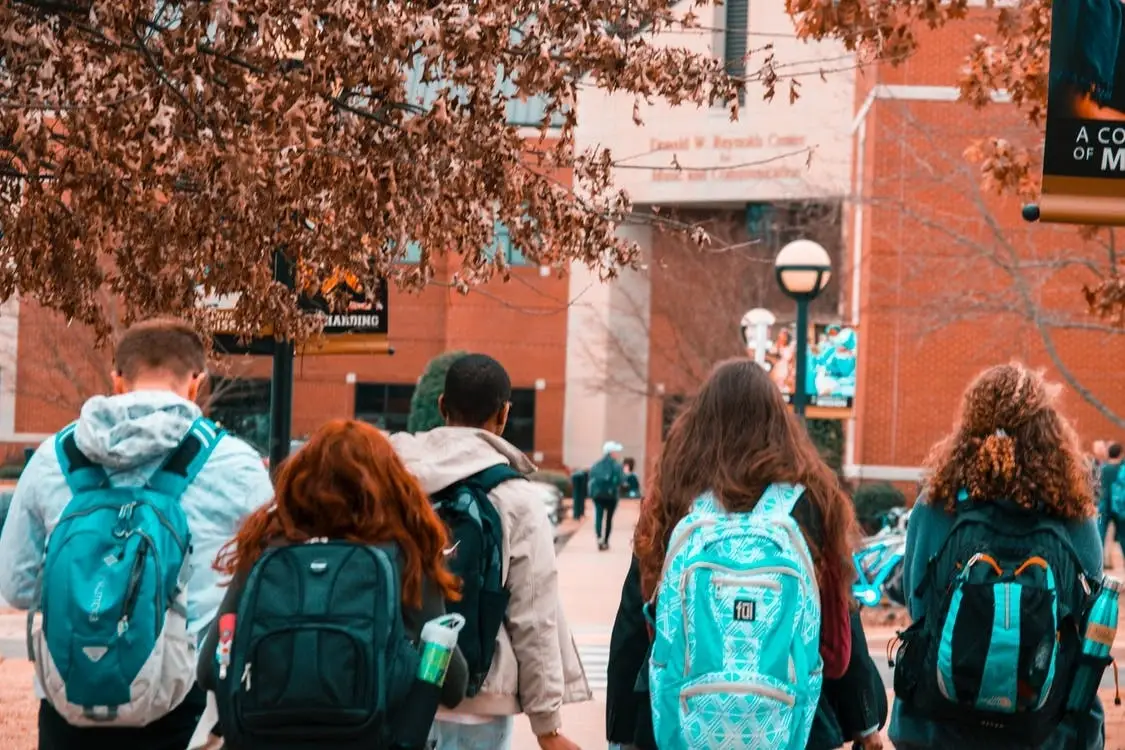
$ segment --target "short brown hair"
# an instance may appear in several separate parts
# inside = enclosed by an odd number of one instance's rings
[[[115,349],[114,364],[116,372],[126,380],[133,381],[146,372],[163,371],[181,379],[201,373],[206,369],[206,353],[203,340],[197,331],[187,322],[173,318],[155,318],[135,324],[122,334]]]

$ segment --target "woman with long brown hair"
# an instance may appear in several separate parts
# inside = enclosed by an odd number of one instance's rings
[[[833,471],[823,462],[800,420],[794,416],[767,372],[750,359],[722,362],[672,425],[654,475],[648,487],[634,541],[637,560],[629,577],[639,579],[641,597],[647,601],[659,596],[658,589],[674,530],[705,497],[714,499],[723,513],[749,516],[774,487],[792,487],[796,498],[789,515],[803,540],[797,544],[810,554],[821,616],[819,646],[825,678],[840,678],[848,668],[851,646],[849,587],[853,576],[851,553],[855,527],[854,512]],[[640,709],[628,698],[629,672],[635,673],[635,655],[625,646],[638,640],[627,622],[637,619],[629,612],[619,613],[611,656],[607,727],[611,741],[643,747],[654,747],[653,738],[634,740],[633,726]],[[734,619],[747,622],[766,613],[764,600],[756,606],[744,606]],[[782,590],[781,584],[767,582],[766,588]],[[627,579],[626,592],[633,588]]]
[[[965,391],[954,430],[931,450],[923,492],[911,513],[904,564],[904,590],[909,592],[908,611],[915,624],[905,633],[896,668],[896,698],[890,728],[891,739],[899,750],[951,747],[994,750],[1025,748],[1088,750],[1103,747],[1103,714],[1097,699],[1087,715],[1075,716],[1076,726],[1062,726],[1067,683],[1081,644],[1079,631],[1088,593],[1101,577],[1101,551],[1091,479],[1077,435],[1056,405],[1060,388],[1018,363],[988,368]]]
[[[326,549],[323,559],[312,560],[307,572],[297,571],[293,595],[310,618],[337,617],[344,628],[348,619],[365,614],[359,602],[364,596],[374,596],[378,607],[388,582],[379,578],[377,564],[364,579],[365,552],[370,548],[386,551],[398,579],[388,584],[399,599],[391,611],[401,614],[403,638],[416,644],[423,624],[445,614],[444,601],[458,598],[458,582],[443,566],[447,533],[422,489],[385,438],[376,428],[355,420],[335,420],[324,425],[280,467],[273,500],[248,517],[235,538],[220,551],[214,567],[233,578],[218,617],[209,632],[200,658],[199,682],[212,692],[225,674],[231,643],[223,617],[246,617],[248,610],[241,606],[243,590],[257,563],[278,548]],[[350,653],[342,636],[334,642],[326,631],[275,639],[282,651],[271,654],[300,660],[306,669],[311,661],[323,667],[333,656],[324,650]],[[439,699],[444,706],[453,707],[463,698],[468,678],[466,661],[455,648]],[[389,691],[413,681],[409,658],[393,653],[382,665],[386,673],[373,676]],[[349,542],[335,567],[326,542]],[[260,580],[285,573],[283,566],[252,577]],[[345,692],[344,685],[329,685],[328,694]],[[396,706],[390,701],[386,712],[393,718]],[[261,609],[264,595],[251,602]],[[243,628],[235,632],[235,651]],[[282,589],[275,598],[283,598],[288,594]]]

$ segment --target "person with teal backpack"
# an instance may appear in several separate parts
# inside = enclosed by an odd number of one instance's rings
[[[653,637],[646,678],[650,690],[655,745],[662,750],[733,750],[737,748],[806,749],[825,677],[837,679],[846,672],[851,656],[850,614],[851,548],[856,528],[853,510],[834,473],[819,456],[806,431],[763,369],[748,359],[721,363],[671,427],[634,539]]]
[[[1122,461],[1125,451],[1119,443],[1114,442],[1105,447],[1107,461],[1099,468],[1098,475],[1100,484],[1099,513],[1099,532],[1104,546],[1109,523],[1113,523],[1116,540],[1125,554],[1125,489],[1125,474],[1122,470]],[[1107,554],[1107,560],[1111,557]]]
[[[40,697],[39,746],[42,750],[116,747],[179,750],[187,746],[206,701],[194,678],[197,643],[222,600],[221,580],[210,566],[219,548],[233,537],[242,519],[272,496],[272,485],[256,451],[203,417],[195,401],[206,375],[206,350],[198,333],[182,321],[159,319],[136,324],[123,334],[114,352],[114,395],[93,397],[83,406],[78,420],[38,447],[20,479],[0,541],[0,594],[13,606],[29,611],[29,647]]]
[[[623,465],[618,460],[618,455],[623,449],[622,444],[611,440],[603,444],[602,457],[589,469],[588,482],[588,492],[595,505],[595,529],[600,551],[608,550],[615,511],[627,479]]]
[[[1083,655],[1083,634],[1103,576],[1092,481],[1075,430],[1055,407],[1057,388],[1020,364],[988,368],[971,383],[963,397],[960,417],[951,434],[935,446],[928,461],[926,487],[911,513],[905,556],[904,583],[912,625],[900,634],[893,656],[895,701],[888,735],[898,750],[957,748],[961,750],[1101,750],[1104,746],[1104,716],[1095,691],[1071,697],[1070,690],[1080,666],[1093,666]],[[1098,684],[1105,664],[1101,663],[1091,684]]]

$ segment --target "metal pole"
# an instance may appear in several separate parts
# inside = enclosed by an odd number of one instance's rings
[[[275,472],[288,455],[290,450],[295,349],[292,339],[284,341],[275,341],[272,365],[270,420],[270,464],[271,472]],[[294,285],[293,268],[282,252],[278,250],[274,257],[274,280],[292,289]]]
[[[803,419],[805,415],[805,408],[807,401],[806,384],[808,360],[808,298],[797,297],[796,335],[795,378],[792,400],[794,412],[797,416]]]

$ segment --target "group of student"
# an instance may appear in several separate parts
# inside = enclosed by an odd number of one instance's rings
[[[511,382],[502,365],[486,355],[465,355],[449,369],[439,407],[447,425],[423,434],[388,436],[361,421],[337,420],[323,425],[270,479],[256,451],[205,418],[196,402],[207,373],[202,337],[185,322],[159,318],[135,325],[122,335],[114,351],[113,393],[85,403],[77,420],[35,451],[18,484],[0,539],[0,596],[28,613],[28,655],[34,661],[40,750],[176,750],[206,746],[240,750],[302,748],[501,750],[511,747],[514,715],[525,714],[542,750],[577,750],[562,732],[562,705],[591,698],[588,682],[559,602],[553,532],[538,494],[525,478],[535,467],[502,437],[510,406]],[[430,623],[453,622],[461,626],[454,649],[433,660],[424,636]]]
[[[138,324],[123,334],[114,354],[114,395],[91,398],[75,423],[37,449],[19,483],[0,540],[0,595],[28,612],[28,644],[40,699],[40,749],[227,747],[231,750],[336,748],[364,750],[509,750],[515,715],[525,714],[542,750],[577,750],[562,732],[562,705],[590,699],[592,693],[559,602],[552,529],[526,476],[535,467],[503,438],[512,388],[503,366],[485,355],[464,355],[450,366],[439,405],[446,426],[419,435],[388,435],[350,419],[327,422],[269,478],[256,452],[203,417],[196,402],[206,374],[204,342],[186,323],[162,319]],[[612,637],[607,696],[608,742],[638,750],[829,750],[847,742],[877,750],[888,706],[850,591],[856,523],[850,500],[765,371],[749,359],[721,363],[674,422],[646,492]],[[908,533],[905,579],[912,625],[898,636],[890,736],[898,749],[1104,748],[1103,714],[1096,692],[1109,655],[1083,645],[1112,581],[1104,582],[1094,486],[1074,431],[1056,409],[1054,389],[1021,365],[991,367],[969,385],[954,432],[935,447]],[[615,501],[625,481],[609,444],[604,498]],[[430,629],[449,626],[456,635],[447,650],[431,650]]]
[[[827,750],[851,742],[857,747],[878,748],[887,711],[885,689],[871,660],[850,590],[856,523],[851,502],[764,370],[748,359],[721,363],[674,422],[646,491],[611,643],[606,731],[612,747],[628,750],[678,750],[751,748]],[[968,386],[954,430],[929,454],[926,479],[909,524],[904,575],[911,623],[888,648],[895,694],[888,735],[898,750],[959,748],[965,750],[1099,750],[1105,746],[1103,711],[1097,695],[1116,630],[1117,583],[1103,577],[1096,491],[1076,433],[1056,407],[1057,388],[1019,364],[988,368]]]

